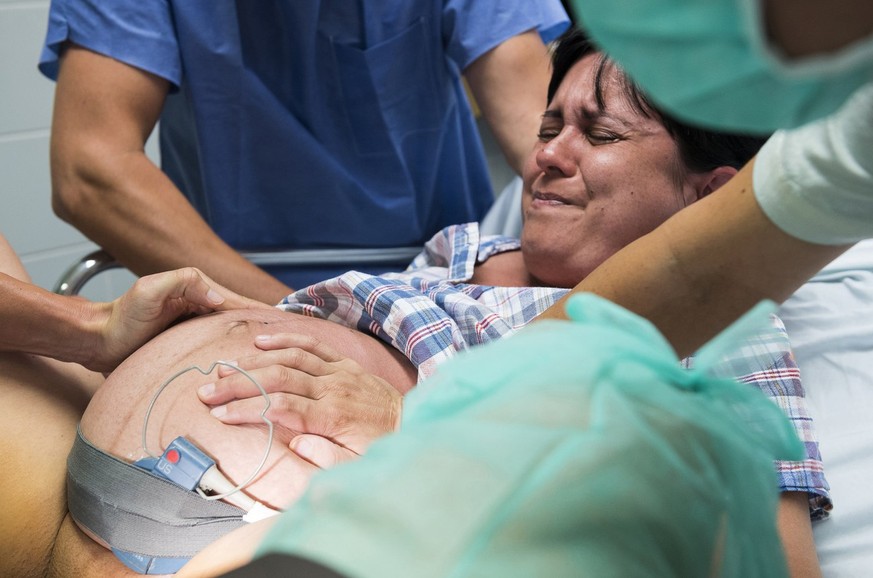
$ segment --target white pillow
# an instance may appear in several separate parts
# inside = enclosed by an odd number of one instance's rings
[[[521,200],[523,185],[521,177],[515,176],[497,196],[493,205],[480,224],[480,235],[502,235],[519,238],[522,226]]]

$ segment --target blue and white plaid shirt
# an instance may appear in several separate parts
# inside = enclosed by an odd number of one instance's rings
[[[476,223],[446,227],[428,242],[406,271],[375,276],[354,271],[310,286],[286,297],[279,306],[286,311],[329,320],[376,336],[400,350],[418,369],[419,381],[431,375],[437,366],[460,351],[510,335],[531,321],[567,293],[567,289],[542,287],[496,287],[470,284],[476,265],[497,254],[520,249],[519,240],[506,237],[481,237]],[[824,476],[816,435],[808,412],[798,371],[782,321],[774,316],[772,330],[751,339],[722,365],[723,373],[756,387],[777,403],[789,418],[807,451],[807,459],[801,462],[776,462],[782,491],[805,491],[809,493],[811,512],[814,518],[822,517],[831,507],[828,485]],[[688,359],[682,363],[689,366],[694,360]]]

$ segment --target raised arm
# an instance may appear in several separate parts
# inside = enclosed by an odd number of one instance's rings
[[[287,286],[250,263],[218,237],[168,178],[145,154],[144,146],[160,115],[169,84],[166,80],[83,48],[69,44],[62,56],[56,91],[51,146],[53,205],[55,212],[109,252],[132,271],[141,275],[187,266],[196,266],[225,286],[244,295],[272,304],[291,292]]]
[[[766,298],[781,302],[826,264],[846,250],[849,246],[816,245],[799,240],[783,232],[767,218],[755,198],[752,185],[753,160],[722,188],[678,213],[654,231],[624,248],[602,264],[576,287],[573,292],[587,291],[601,295],[651,320],[663,333],[682,357],[690,354],[760,300]],[[539,318],[564,318],[563,299]]]
[[[494,134],[510,166],[519,174],[535,140],[540,124],[540,117],[545,109],[550,70],[548,52],[538,32],[531,30],[509,39],[483,55],[468,66],[465,72],[469,85],[486,121]]]

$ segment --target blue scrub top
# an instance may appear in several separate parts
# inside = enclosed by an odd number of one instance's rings
[[[476,125],[462,86],[461,71],[482,54],[514,35],[535,28],[549,42],[569,25],[559,0],[402,0],[355,2],[348,0],[289,0],[280,2],[163,0],[112,1],[91,0],[53,0],[40,69],[47,77],[56,78],[60,48],[66,40],[168,79],[174,87],[161,118],[161,159],[162,167],[222,239],[239,249],[419,246],[443,226],[480,219],[492,201],[490,180]],[[280,278],[297,287],[332,272],[319,272],[309,278],[279,273]],[[352,262],[339,269],[356,268]]]

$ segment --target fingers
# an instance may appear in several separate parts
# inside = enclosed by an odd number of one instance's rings
[[[269,305],[240,295],[218,284],[197,268],[189,267],[166,273],[170,276],[167,282],[175,283],[175,291],[179,292],[178,296],[191,304],[217,310],[222,310],[242,308],[272,308]]]
[[[251,368],[242,363],[238,365],[262,386],[267,393],[278,393],[282,392],[310,398],[318,397],[319,385],[313,374],[290,367],[280,362],[268,362],[266,367],[258,368]],[[209,383],[200,387],[197,391],[197,395],[204,404],[213,405],[227,402],[234,399],[243,399],[253,397],[261,397],[261,391],[248,377],[231,369],[230,375],[218,379],[213,383]]]
[[[338,362],[346,359],[335,350],[317,339],[306,334],[294,333],[277,333],[270,335],[260,335],[255,338],[255,343],[258,348],[265,350],[273,350],[287,348],[297,348],[308,352],[327,362]]]
[[[385,380],[365,372],[356,364],[339,356],[330,348],[307,336],[290,334],[275,334],[271,340],[262,340],[267,348],[261,353],[240,360],[234,364],[244,370],[268,392],[272,404],[265,416],[275,423],[296,432],[320,435],[335,441],[353,452],[362,453],[373,440],[397,429],[402,411],[402,395]],[[201,402],[213,406],[212,415],[227,424],[259,423],[266,404],[256,385],[246,376],[231,368],[221,367],[217,382],[203,386],[197,391]]]
[[[326,438],[320,436],[303,434],[296,437],[289,444],[290,449],[303,459],[322,469],[326,469],[340,463],[348,461],[358,457],[356,453],[333,442]]]
[[[188,314],[198,314],[235,308],[269,308],[268,305],[243,297],[217,284],[197,269],[191,267],[146,276],[138,279],[127,293],[113,303],[113,308],[117,312],[113,316],[122,327],[130,327],[131,322],[142,325],[141,331],[149,337],[156,334],[178,318]]]
[[[388,384],[373,378],[351,396],[342,394],[313,398],[283,392],[269,393],[270,406],[264,415],[273,423],[297,433],[308,433],[327,437],[360,454],[375,440],[398,428],[402,411],[402,397]],[[234,400],[212,408],[211,414],[223,423],[230,425],[261,423],[265,405],[265,399],[261,395],[247,398]],[[394,392],[390,396],[385,392]],[[310,378],[316,380],[325,378]]]
[[[248,371],[275,365],[280,365],[316,376],[332,374],[339,370],[339,364],[335,362],[329,362],[305,350],[297,348],[287,348],[271,351],[267,351],[235,360],[232,365]],[[218,375],[222,378],[238,373],[233,367],[225,366],[220,366]]]
[[[313,408],[311,400],[302,397],[281,393],[269,395],[271,403],[269,410],[265,414],[267,418],[275,424],[297,432],[311,431],[313,427],[310,423],[317,414],[317,408]],[[231,402],[227,404],[214,407],[211,411],[212,415],[223,423],[233,425],[253,423],[259,423],[263,421],[261,414],[264,410],[266,400],[261,396]]]
[[[295,333],[278,333],[270,335],[260,335],[255,338],[255,345],[262,350],[299,349],[310,353],[325,362],[331,364],[334,369],[341,369],[354,374],[361,374],[365,371],[356,361],[341,354],[334,349],[315,338],[305,334]]]
[[[275,335],[268,341],[265,336],[258,336],[261,342],[269,341],[271,349],[257,355],[247,356],[233,362],[233,365],[247,371],[269,392],[286,392],[313,398],[321,397],[326,384],[310,378],[333,375],[343,371],[351,375],[364,375],[363,369],[352,360],[344,358],[328,347],[307,335],[284,333]],[[246,377],[231,367],[224,365],[218,367],[219,379],[214,383],[201,387],[198,394],[202,402],[212,405],[224,403],[230,400],[254,396],[260,393],[256,386]]]
[[[91,364],[92,368],[102,371],[111,370],[135,349],[156,335],[174,321],[186,315],[204,313],[215,310],[247,307],[254,308],[270,308],[265,304],[243,297],[219,285],[195,268],[186,268],[142,277],[123,295],[107,305],[105,320],[100,322],[100,340],[104,343],[99,349],[98,360]]]

